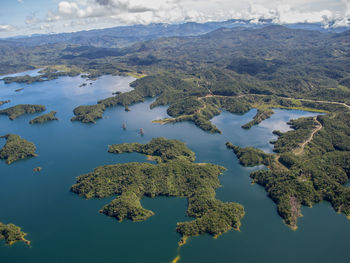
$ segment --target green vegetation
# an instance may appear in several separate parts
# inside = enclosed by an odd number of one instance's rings
[[[80,106],[74,109],[74,114],[77,115],[70,120],[73,121],[80,121],[84,123],[95,123],[96,121],[96,119],[102,118],[102,115],[105,109],[105,106],[102,104],[99,104],[95,105],[88,105]]]
[[[269,109],[258,109],[258,110],[252,121],[249,122],[249,123],[242,125],[242,128],[246,129],[250,129],[253,125],[256,125],[260,123],[264,120],[269,118],[274,114],[273,110]]]
[[[238,146],[235,146],[229,142],[226,142],[226,147],[233,150],[240,162],[243,166],[254,166],[263,164],[267,166],[268,166],[273,162],[274,158],[272,154],[267,154],[265,153],[261,150],[251,147],[242,148]]]
[[[4,77],[2,80],[6,83],[4,84],[9,84],[14,82],[16,83],[20,83],[31,84],[35,82],[39,82],[48,81],[56,79],[61,76],[76,76],[80,74],[81,73],[79,69],[75,68],[71,68],[65,67],[65,71],[60,71],[55,68],[57,67],[47,67],[39,72],[40,74],[41,75],[34,76],[26,75],[22,76],[10,77]]]
[[[9,119],[12,120],[16,119],[16,118],[25,114],[32,114],[45,111],[46,110],[45,106],[41,105],[21,104],[2,110],[0,110],[0,115],[8,115]]]
[[[55,117],[55,116],[57,112],[56,111],[52,111],[48,113],[37,117],[29,121],[31,122],[28,123],[32,124],[37,123],[43,123],[54,120],[58,120],[59,119]]]
[[[341,212],[349,216],[350,214],[350,188],[345,185],[349,180],[350,174],[350,112],[324,115],[317,116],[317,121],[322,125],[319,129],[315,128],[315,120],[312,118],[301,118],[296,120],[292,120],[290,124],[293,130],[285,133],[275,132],[279,137],[274,144],[274,151],[280,153],[273,156],[261,153],[261,151],[253,148],[244,148],[250,153],[242,152],[241,148],[229,145],[235,152],[243,165],[248,166],[259,164],[264,164],[270,169],[254,171],[250,175],[253,181],[263,186],[268,193],[270,198],[276,203],[278,212],[285,222],[295,230],[297,227],[297,220],[301,215],[300,209],[301,205],[311,206],[322,201],[329,201],[337,212]],[[303,145],[303,141],[307,142],[303,152],[291,151]],[[268,161],[260,156],[268,156]]]
[[[236,149],[244,165],[266,164],[270,169],[252,173],[253,180],[264,186],[270,197],[276,202],[278,211],[288,225],[296,227],[301,205],[309,205],[325,200],[329,201],[337,211],[349,214],[349,187],[344,186],[349,177],[349,121],[350,89],[349,82],[350,62],[349,57],[350,51],[349,32],[339,33],[324,33],[313,31],[289,29],[282,26],[269,26],[258,29],[222,28],[205,35],[186,38],[178,37],[153,40],[120,49],[110,49],[76,45],[54,44],[27,47],[20,45],[0,45],[0,72],[47,66],[64,65],[81,73],[85,73],[85,77],[93,79],[106,74],[121,75],[129,75],[135,73],[148,76],[132,82],[134,90],[101,100],[95,105],[78,107],[74,111],[75,116],[72,120],[87,122],[94,122],[101,117],[106,107],[121,105],[127,110],[134,103],[141,102],[148,97],[156,98],[151,108],[161,105],[167,105],[170,118],[156,121],[162,123],[190,121],[207,132],[221,132],[209,121],[223,110],[233,113],[242,114],[253,108],[261,109],[253,121],[247,124],[247,128],[272,114],[266,109],[279,108],[307,110],[327,113],[316,120],[309,118],[292,121],[294,130],[286,133],[274,132],[280,137],[274,144],[275,156],[270,164],[270,157],[251,149]],[[171,163],[183,163],[195,165],[193,162],[173,160],[148,167],[153,172]],[[130,205],[142,217],[151,215],[142,210],[134,200]],[[23,77],[15,80],[27,83],[36,79]],[[192,221],[201,225],[207,217],[203,216]],[[197,225],[190,226],[196,234],[203,230]],[[220,213],[224,213],[224,208],[213,205]],[[124,200],[120,199],[118,206],[126,205]],[[140,199],[145,192],[135,193]],[[131,200],[133,195],[124,193]],[[111,170],[118,169],[122,166],[117,166]],[[67,72],[66,68],[58,71]],[[191,204],[189,197],[189,209]]]
[[[92,123],[101,118],[106,108],[120,105],[128,111],[133,103],[143,102],[147,97],[156,98],[150,108],[166,104],[170,118],[156,121],[162,123],[190,121],[203,130],[214,133],[221,133],[210,121],[223,110],[237,114],[243,114],[254,108],[259,109],[254,119],[242,127],[249,128],[271,116],[273,108],[296,109],[327,113],[316,118],[305,118],[291,121],[293,130],[285,133],[274,131],[279,138],[274,144],[275,154],[267,154],[251,147],[241,148],[228,143],[227,147],[234,151],[242,165],[248,166],[265,165],[269,169],[253,171],[250,175],[253,181],[264,187],[269,196],[276,204],[278,213],[289,226],[296,230],[302,205],[311,206],[322,201],[329,201],[336,211],[350,216],[350,192],[348,184],[350,173],[350,117],[348,113],[350,102],[350,62],[349,58],[350,50],[349,32],[337,34],[288,29],[277,25],[254,30],[244,29],[220,29],[205,35],[186,38],[164,38],[137,44],[123,49],[99,49],[89,46],[50,44],[31,47],[0,47],[0,72],[17,70],[23,68],[63,65],[74,68],[86,78],[91,79],[107,74],[146,76],[131,83],[134,90],[98,101],[96,105],[80,106],[75,109],[73,120]],[[244,213],[243,207],[234,203],[225,203],[215,199],[215,190],[219,185],[218,176],[224,168],[210,164],[195,164],[191,154],[181,150],[184,146],[174,142],[167,142],[163,139],[156,142],[160,145],[122,144],[109,147],[109,151],[114,153],[137,152],[151,156],[158,164],[132,163],[101,166],[90,173],[79,177],[70,190],[86,198],[117,197],[99,211],[119,220],[143,221],[154,214],[141,206],[140,200],[145,196],[173,196],[187,198],[188,203],[187,214],[194,220],[178,223],[177,230],[184,238],[207,233],[216,236],[232,228],[238,228]],[[7,80],[28,83],[53,79],[61,75],[67,75],[67,69],[60,69],[63,73],[30,77],[26,76]]]
[[[21,228],[12,224],[5,224],[0,222],[0,240],[3,239],[5,240],[6,244],[11,245],[15,243],[15,242],[22,241],[29,245],[30,245],[30,241],[26,240],[25,237],[27,234],[21,231]]]
[[[279,135],[278,141],[273,141],[274,147],[274,151],[279,153],[288,152],[298,148],[300,144],[306,140],[309,136],[311,131],[316,127],[316,123],[313,117],[308,117],[306,118],[300,118],[296,120],[292,120],[288,123],[293,130],[285,133],[281,133],[278,131],[274,131],[274,134]]]
[[[159,122],[164,123],[186,121],[190,121],[205,131],[220,132],[209,120],[214,116],[220,114],[221,109],[234,113],[243,113],[252,108],[258,108],[259,110],[253,121],[243,126],[247,129],[272,115],[272,107],[315,111],[319,112],[332,112],[345,109],[343,103],[350,103],[350,90],[347,86],[349,64],[345,54],[349,48],[347,34],[326,34],[301,30],[288,29],[281,26],[272,26],[254,30],[221,29],[203,36],[184,38],[163,39],[137,44],[124,50],[116,50],[117,55],[111,55],[106,49],[105,60],[94,58],[87,64],[82,56],[88,53],[87,49],[72,48],[62,51],[62,63],[68,63],[76,66],[87,72],[87,76],[94,77],[104,74],[129,74],[133,71],[148,75],[131,83],[135,90],[102,100],[98,103],[108,107],[122,104],[128,111],[130,104],[141,102],[147,97],[157,97],[151,108],[161,105],[169,105],[168,114],[172,117]],[[221,41],[218,46],[217,39]]]
[[[166,162],[179,159],[180,160],[184,160],[192,162],[195,160],[195,154],[190,150],[186,147],[184,143],[177,140],[173,140],[167,139],[161,137],[152,139],[149,143],[145,144],[135,143],[126,143],[113,145],[109,146],[108,152],[117,154],[124,153],[128,153],[135,152],[143,154],[150,156],[158,162]]]
[[[155,197],[160,196],[170,196],[188,198],[187,214],[195,219],[191,221],[178,223],[176,229],[182,236],[184,242],[188,236],[200,235],[205,233],[217,236],[233,228],[238,229],[240,225],[240,221],[244,214],[244,210],[242,206],[236,203],[226,203],[215,199],[215,189],[220,186],[218,177],[226,168],[211,164],[194,164],[195,154],[186,147],[183,143],[176,140],[169,140],[162,138],[157,138],[144,145],[137,143],[115,145],[109,146],[109,152],[115,153],[136,152],[148,155],[158,162],[157,164],[143,163],[131,163],[99,166],[91,173],[79,176],[76,184],[71,187],[71,191],[88,199],[93,198],[102,198],[117,195],[116,199],[102,208],[100,212],[120,220],[129,219],[135,221],[142,221],[153,215],[153,212],[143,208],[140,203],[143,196]]]
[[[38,156],[35,153],[36,148],[34,144],[24,139],[17,135],[13,134],[8,134],[4,136],[1,136],[0,138],[4,138],[7,140],[5,145],[4,146],[0,151],[0,159],[4,159],[8,165],[9,164],[10,164],[20,159],[21,159]]]

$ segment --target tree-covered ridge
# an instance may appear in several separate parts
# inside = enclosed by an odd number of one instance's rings
[[[158,121],[164,123],[190,121],[202,129],[213,133],[221,131],[210,122],[211,117],[219,114],[222,108],[233,113],[243,113],[252,108],[260,109],[254,120],[245,126],[247,128],[271,116],[271,107],[319,111],[336,111],[332,108],[343,108],[350,104],[350,92],[349,79],[350,65],[347,58],[349,52],[349,42],[347,33],[335,34],[324,34],[317,32],[290,29],[280,26],[271,26],[259,29],[221,29],[206,35],[188,38],[178,38],[164,39],[137,44],[124,50],[113,56],[108,52],[103,56],[106,60],[94,58],[88,62],[75,53],[88,53],[88,46],[82,50],[65,48],[63,62],[58,57],[56,62],[65,63],[79,67],[92,78],[104,74],[126,74],[135,73],[149,75],[132,83],[135,90],[99,101],[99,103],[107,107],[121,105],[127,109],[130,104],[143,101],[147,97],[158,97],[150,108],[160,105],[169,105],[168,114],[173,118]],[[87,114],[80,115],[78,119],[90,122],[94,121],[102,115],[89,114],[90,109]],[[91,106],[99,111],[103,111],[103,106]],[[74,56],[68,59],[66,52],[73,52]]]
[[[182,80],[194,79],[200,88],[208,88],[216,95],[223,95],[228,96],[252,93],[275,95],[284,97],[303,98],[344,102],[349,104],[349,69],[350,65],[348,60],[349,46],[349,33],[323,33],[312,31],[291,29],[281,26],[269,26],[258,29],[223,28],[207,34],[193,37],[167,38],[139,43],[125,49],[98,49],[94,47],[59,44],[44,45],[31,47],[0,45],[1,50],[0,59],[4,64],[0,64],[0,72],[10,70],[14,67],[22,68],[27,64],[26,68],[58,65],[68,65],[75,70],[93,78],[106,74],[128,74],[137,72],[151,76],[166,72],[173,74],[180,74]]]
[[[275,133],[280,136],[274,145],[274,150],[279,153],[274,155],[273,161],[269,163],[260,158],[261,151],[251,148],[245,148],[249,153],[248,158],[240,152],[236,150],[237,156],[242,164],[246,166],[260,164],[264,164],[268,166],[269,170],[258,170],[251,173],[250,177],[256,182],[264,187],[272,200],[276,203],[278,212],[287,224],[296,230],[297,226],[297,220],[301,215],[300,209],[301,205],[311,206],[324,200],[330,202],[335,210],[350,216],[350,188],[345,184],[349,181],[350,173],[350,112],[344,112],[335,114],[321,115],[317,117],[317,121],[321,123],[322,127],[314,134],[312,139],[305,145],[305,149],[300,155],[290,150],[299,146],[294,141],[300,142],[308,137],[312,133],[315,126],[313,118],[301,118],[290,122],[294,130],[283,133]]]
[[[240,162],[243,166],[254,166],[263,164],[264,165],[269,166],[274,160],[274,158],[272,154],[268,154],[264,152],[261,150],[251,147],[242,148],[238,146],[236,146],[229,142],[226,142],[226,147],[233,150]]]
[[[3,110],[0,110],[0,115],[8,115],[9,119],[13,120],[25,114],[32,114],[45,111],[46,109],[46,107],[42,105],[21,104],[20,104]]]
[[[188,237],[207,233],[212,235],[217,236],[233,228],[238,229],[240,225],[240,221],[244,214],[244,210],[242,206],[236,203],[226,203],[215,199],[215,189],[220,186],[218,177],[226,168],[211,164],[194,164],[195,155],[183,143],[176,140],[169,140],[162,138],[157,138],[144,145],[136,143],[116,145],[110,147],[108,151],[118,153],[135,151],[156,157],[158,164],[142,163],[131,163],[99,166],[91,173],[79,176],[76,184],[71,187],[71,191],[88,199],[93,198],[102,198],[117,195],[116,199],[102,208],[100,212],[119,220],[128,219],[135,221],[145,220],[155,213],[143,208],[140,203],[143,196],[155,197],[160,196],[166,196],[183,197],[188,199],[187,215],[196,219],[191,221],[178,223],[176,229],[182,236],[184,241]]]
[[[251,127],[260,123],[264,120],[269,118],[274,114],[273,110],[269,109],[258,109],[256,114],[253,119],[253,120],[243,125],[242,124],[242,128],[246,129],[250,129]]]
[[[26,240],[25,237],[27,234],[21,231],[21,228],[12,224],[5,224],[1,222],[0,223],[0,240],[4,239],[7,245],[12,245],[16,242],[22,241],[26,243],[28,245],[30,245],[30,241]]]
[[[168,105],[167,113],[173,118],[153,121],[160,123],[173,123],[185,121],[190,121],[203,130],[213,133],[222,133],[210,120],[215,116],[220,114],[222,110],[240,114],[248,111],[252,108],[258,108],[258,112],[252,121],[242,127],[248,128],[270,117],[273,113],[272,108],[282,108],[307,110],[323,112],[336,111],[342,110],[345,106],[340,103],[336,104],[324,102],[318,102],[301,99],[296,99],[281,97],[273,95],[260,94],[220,95],[213,94],[208,88],[200,87],[197,80],[191,79],[182,80],[180,75],[160,74],[155,76],[148,76],[134,81],[131,85],[135,89],[129,92],[117,94],[118,95],[99,101],[97,105],[80,106],[73,110],[76,117],[71,120],[78,120],[84,122],[90,122],[94,123],[96,119],[101,118],[106,107],[111,107],[117,105],[124,106],[127,111],[129,106],[135,103],[144,101],[146,97],[157,97],[150,107],[153,108],[160,105]]]
[[[280,153],[289,152],[298,148],[300,144],[306,140],[310,134],[310,132],[315,128],[317,124],[313,117],[309,117],[305,118],[300,118],[296,120],[292,120],[288,122],[288,123],[293,130],[289,131],[285,133],[282,133],[278,131],[273,131],[273,133],[279,136],[277,141],[271,141],[274,145],[274,151]]]
[[[8,77],[4,77],[2,80],[6,83],[4,84],[9,84],[14,82],[18,83],[31,84],[35,82],[40,82],[53,80],[59,78],[57,77],[66,76],[71,76],[71,77],[79,75],[81,73],[80,70],[74,67],[71,68],[67,67],[58,67],[60,70],[59,70],[55,67],[48,67],[38,72],[41,74],[34,76],[26,75],[22,76]]]
[[[108,152],[120,154],[121,153],[128,153],[135,152],[143,154],[150,156],[158,162],[166,162],[174,160],[186,160],[191,162],[195,162],[195,154],[189,149],[186,146],[183,142],[176,140],[166,139],[161,137],[159,138],[153,138],[150,142],[146,144],[134,143],[129,143],[117,144],[109,146]]]
[[[71,117],[71,121],[80,121],[84,123],[95,123],[97,119],[99,119],[103,117],[103,113],[106,107],[102,104],[97,104],[95,105],[83,105],[76,108],[73,110],[75,117]]]
[[[29,121],[31,122],[28,123],[32,124],[37,123],[43,123],[54,120],[58,120],[57,116],[56,118],[55,116],[57,112],[56,111],[52,111],[46,114],[44,114],[35,118]]]
[[[4,159],[7,164],[10,164],[18,160],[26,158],[38,156],[35,153],[36,148],[34,144],[33,143],[26,140],[17,135],[13,134],[8,134],[4,136],[1,136],[0,138],[4,138],[7,140],[5,145],[4,146],[0,151],[0,159]]]
[[[135,103],[143,102],[145,98],[158,96],[164,93],[171,92],[175,91],[182,94],[188,90],[191,90],[191,84],[175,76],[168,74],[161,74],[163,75],[151,76],[142,78],[135,81],[130,84],[130,86],[134,87],[134,90],[128,92],[116,94],[116,96],[111,97],[98,101],[98,104],[94,105],[84,106],[80,106],[74,109],[74,115],[77,115],[71,119],[84,122],[90,122],[94,123],[97,119],[102,118],[102,115],[106,107],[112,107],[118,105],[125,107],[126,110],[129,110],[129,106]],[[152,105],[152,107],[159,105],[164,105],[161,103]]]

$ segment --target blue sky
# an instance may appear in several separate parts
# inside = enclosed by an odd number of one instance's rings
[[[14,0],[0,0],[1,5],[0,14],[0,24],[5,24],[22,25],[26,17],[31,15],[35,13],[40,16],[45,16],[48,10],[55,9],[59,1],[41,0],[24,0],[20,1]]]
[[[255,23],[261,18],[268,18],[279,24],[302,22],[320,22],[327,26],[333,21],[333,26],[350,26],[350,0],[205,0],[83,0],[0,0],[1,7],[0,12],[0,37],[9,37],[9,36],[66,32],[109,27],[121,25],[159,23],[176,23],[188,21],[204,22],[216,20],[239,19],[248,19]]]

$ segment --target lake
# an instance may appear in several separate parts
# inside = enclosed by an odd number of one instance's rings
[[[5,263],[71,262],[142,263],[169,262],[179,255],[181,263],[210,262],[238,262],[253,263],[260,262],[279,263],[298,262],[339,263],[348,262],[350,229],[350,221],[342,214],[337,214],[326,201],[311,208],[302,207],[303,217],[298,220],[298,231],[291,231],[277,214],[275,205],[260,185],[252,185],[248,174],[256,168],[245,168],[241,166],[232,151],[226,149],[225,142],[229,141],[240,146],[253,146],[272,153],[270,141],[276,139],[273,130],[288,131],[287,120],[304,116],[316,116],[309,112],[276,109],[274,116],[247,131],[239,127],[252,119],[257,110],[252,110],[242,116],[225,112],[211,120],[224,133],[215,135],[204,132],[189,122],[164,125],[154,124],[152,120],[168,117],[166,107],[148,108],[155,99],[148,99],[143,103],[133,105],[130,112],[125,112],[123,107],[107,108],[102,119],[95,124],[85,124],[70,121],[75,106],[93,104],[99,100],[111,96],[114,91],[130,91],[129,83],[135,79],[131,77],[104,76],[95,81],[88,81],[79,77],[62,77],[53,81],[36,83],[30,85],[13,83],[6,85],[0,80],[0,100],[11,99],[11,103],[1,105],[0,110],[21,103],[42,104],[47,107],[46,112],[56,110],[59,121],[29,126],[29,120],[41,114],[25,115],[11,122],[7,116],[0,115],[0,135],[15,133],[37,145],[38,157],[16,162],[10,165],[0,160],[0,222],[20,225],[31,242],[31,248],[21,242],[11,246],[0,243],[0,262]],[[156,215],[143,222],[134,223],[129,221],[120,222],[97,212],[114,198],[86,200],[70,192],[70,186],[76,182],[76,177],[89,172],[101,165],[130,162],[147,162],[146,157],[139,154],[114,155],[107,152],[108,145],[117,143],[132,142],[146,143],[155,136],[184,141],[188,147],[196,153],[196,163],[209,162],[227,167],[227,171],[219,177],[222,187],[217,190],[217,199],[238,202],[244,206],[246,214],[242,221],[241,231],[230,231],[215,239],[208,235],[190,238],[187,244],[178,249],[179,234],[175,231],[177,221],[192,220],[186,216],[186,200],[179,198],[143,198],[142,203],[145,208],[154,211]],[[33,168],[39,166],[43,168],[42,172],[33,173]],[[145,130],[144,137],[138,132],[141,127]],[[0,148],[5,144],[5,140],[0,139]],[[121,129],[124,122],[127,126],[126,130]],[[24,88],[20,93],[14,90]],[[84,82],[88,85],[80,87]]]

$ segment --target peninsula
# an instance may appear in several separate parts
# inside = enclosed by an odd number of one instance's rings
[[[311,206],[324,200],[330,202],[335,211],[350,216],[350,188],[345,184],[349,181],[350,161],[350,142],[349,135],[350,112],[344,112],[331,115],[320,115],[316,117],[301,118],[288,122],[293,130],[285,132],[273,131],[279,138],[273,142],[275,154],[268,154],[252,147],[242,148],[235,146],[228,142],[226,146],[233,150],[242,165],[247,166],[255,166],[261,164],[267,166],[269,170],[258,170],[249,174],[253,181],[263,186],[272,200],[276,203],[278,213],[292,229],[297,229],[297,221],[301,214],[301,205]]]

